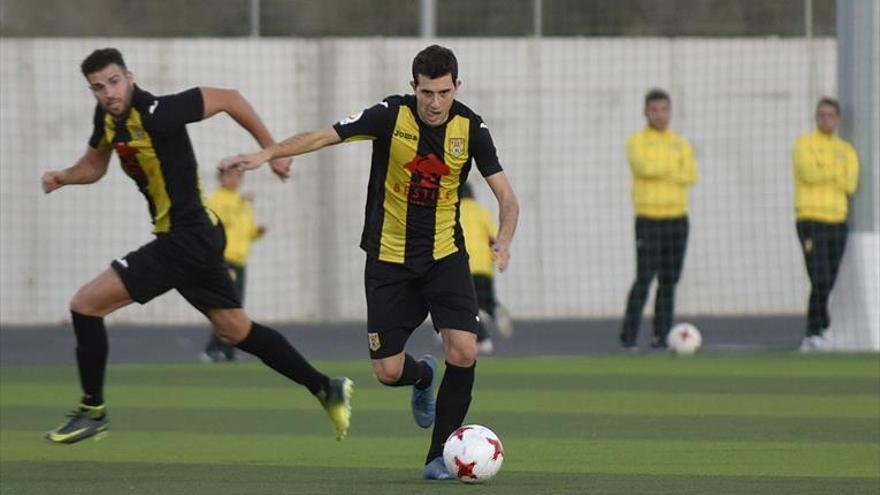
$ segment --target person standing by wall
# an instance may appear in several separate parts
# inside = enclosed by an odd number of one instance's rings
[[[241,303],[244,304],[244,295],[246,279],[246,266],[250,252],[251,244],[265,235],[266,227],[256,224],[252,205],[253,195],[249,193],[243,194],[239,192],[243,179],[243,172],[235,169],[219,170],[218,177],[221,185],[208,200],[208,207],[216,213],[221,220],[226,237],[226,247],[224,251],[224,260],[239,296]],[[212,331],[201,358],[204,362],[234,361],[236,358],[235,347],[222,342]]]
[[[793,148],[793,157],[795,188],[796,227],[811,285],[807,314],[807,328],[799,350],[808,352],[827,349],[829,344],[827,332],[830,325],[828,306],[830,294],[835,282],[847,241],[848,229],[846,222],[848,211],[848,198],[856,191],[859,173],[859,162],[857,154],[852,145],[836,136],[835,132],[840,121],[840,108],[837,100],[825,97],[818,102],[816,110],[816,129],[797,138]]]
[[[636,350],[641,316],[651,283],[656,275],[658,283],[655,298],[653,338],[650,347],[666,348],[666,338],[674,320],[674,292],[682,270],[689,231],[688,207],[689,189],[697,180],[697,168],[689,141],[668,128],[671,112],[671,101],[668,93],[660,89],[652,89],[646,94],[644,112],[648,126],[628,139],[627,155],[633,180],[632,199],[636,215],[635,228],[637,266],[635,280],[630,290],[619,343],[627,350]]]
[[[494,346],[490,333],[491,322],[497,327],[499,333],[506,338],[512,334],[513,328],[508,312],[497,300],[494,285],[495,267],[491,248],[497,234],[497,227],[491,212],[474,198],[473,190],[469,183],[464,183],[461,188],[460,220],[469,257],[470,270],[474,283],[480,315],[480,322],[477,340],[477,349],[480,354],[492,354]]]

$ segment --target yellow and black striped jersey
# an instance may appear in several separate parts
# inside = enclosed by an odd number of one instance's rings
[[[373,140],[372,160],[361,246],[368,254],[384,261],[409,264],[437,260],[464,249],[463,235],[459,221],[459,188],[465,183],[473,161],[484,178],[502,170],[488,127],[479,116],[462,103],[454,100],[446,124],[434,128],[423,123],[418,119],[415,95],[393,95],[374,106],[333,125],[343,142],[365,139]]]
[[[202,120],[204,115],[204,103],[200,88],[193,88],[177,94],[157,97],[135,86],[132,96],[131,108],[124,120],[116,120],[98,105],[94,115],[94,129],[88,144],[93,148],[102,150],[115,149],[124,172],[133,179],[148,203],[155,234],[168,232],[176,228],[216,224],[216,216],[207,208],[198,177],[196,159],[185,125]]]

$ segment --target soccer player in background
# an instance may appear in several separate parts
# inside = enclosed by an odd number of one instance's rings
[[[644,112],[647,122],[647,128],[630,136],[627,146],[627,155],[633,180],[632,196],[635,212],[636,278],[630,290],[620,336],[621,345],[628,350],[638,350],[637,339],[643,309],[652,280],[657,277],[652,348],[666,348],[666,339],[674,320],[674,294],[683,266],[689,230],[688,211],[689,188],[697,181],[697,170],[691,147],[687,140],[668,128],[671,114],[671,102],[668,93],[659,89],[652,89],[646,94]]]
[[[477,353],[478,309],[458,214],[462,187],[474,161],[498,200],[501,224],[492,251],[500,271],[505,270],[518,216],[518,202],[499,161],[488,128],[479,115],[454,98],[460,85],[456,58],[451,50],[434,44],[421,51],[413,60],[411,86],[415,94],[389,96],[379,103],[326,128],[299,134],[259,151],[230,158],[225,166],[253,169],[270,160],[312,152],[336,143],[367,139],[374,141],[361,246],[366,252],[365,282],[368,317],[368,343],[374,373],[380,382],[389,386],[413,386],[412,407],[416,423],[425,429],[435,424],[422,477],[433,480],[454,479],[446,469],[441,456],[445,439],[463,423],[471,401]],[[447,366],[435,401],[432,388],[437,380],[436,360],[429,355],[418,361],[403,350],[412,332],[424,321],[430,311],[435,330],[441,334]]]
[[[208,207],[220,218],[226,237],[226,247],[224,251],[224,260],[233,281],[241,303],[244,304],[244,296],[246,269],[251,244],[265,235],[266,227],[256,224],[252,207],[253,193],[241,194],[239,190],[243,179],[243,172],[235,169],[220,170],[218,174],[220,185],[208,200]],[[212,331],[202,356],[203,361],[212,362],[232,361],[236,359],[234,346],[222,342]]]
[[[79,407],[69,415],[66,422],[45,435],[50,442],[69,444],[103,433],[109,428],[104,396],[104,380],[109,345],[103,317],[134,302],[143,304],[173,288],[209,319],[221,340],[260,358],[268,367],[304,386],[318,398],[335,427],[338,440],[345,436],[349,424],[352,383],[348,378],[331,379],[311,366],[278,331],[249,320],[223,261],[225,237],[216,215],[208,209],[200,191],[196,160],[185,125],[225,111],[264,147],[275,142],[251,105],[236,90],[196,87],[177,94],[156,97],[137,86],[119,51],[111,47],[93,51],[81,64],[81,69],[97,102],[93,119],[93,131],[84,155],[70,168],[46,172],[41,179],[45,194],[67,185],[96,183],[105,174],[114,149],[126,174],[131,177],[147,201],[154,227],[155,239],[111,263],[110,267],[78,290],[69,304],[77,343],[76,356],[83,396]],[[282,179],[289,175],[290,160],[280,159],[272,161],[271,169]]]
[[[859,173],[859,163],[858,156],[852,145],[836,136],[835,132],[840,121],[840,108],[836,99],[822,98],[817,105],[815,117],[816,129],[797,138],[793,148],[795,192],[796,229],[800,241],[811,286],[808,306],[806,334],[802,341],[800,351],[826,350],[829,344],[827,332],[830,324],[828,309],[829,296],[834,285],[847,240],[848,230],[846,222],[848,211],[848,198],[856,191]]]
[[[464,183],[460,191],[460,219],[468,255],[470,268],[475,288],[478,306],[480,310],[480,320],[477,347],[479,354],[492,354],[494,346],[490,333],[490,323],[495,322],[499,332],[505,337],[510,337],[513,327],[506,309],[497,301],[494,285],[495,268],[491,248],[497,234],[498,229],[490,211],[479,203],[474,197],[473,190],[469,183]]]

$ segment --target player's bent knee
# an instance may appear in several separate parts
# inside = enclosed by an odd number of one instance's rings
[[[471,345],[464,344],[453,346],[447,349],[445,358],[448,363],[461,367],[470,367],[475,363],[477,355],[477,349],[475,344]]]
[[[385,385],[393,385],[399,381],[400,377],[400,373],[395,374],[382,371],[376,371],[374,374],[379,382]]]
[[[399,363],[395,360],[389,361],[382,359],[384,360],[373,360],[373,368],[374,374],[379,382],[385,385],[393,385],[399,381],[403,371],[402,361]]]
[[[73,312],[88,316],[103,317],[104,315],[93,301],[88,292],[85,286],[78,290],[69,303],[69,309]]]
[[[248,335],[252,324],[242,310],[219,310],[210,313],[209,317],[214,327],[215,333],[220,341],[227,345],[236,345],[243,341]]]
[[[226,345],[236,345],[243,341],[247,337],[249,330],[249,326],[245,326],[238,324],[227,324],[220,326],[215,326],[215,332],[219,340]]]

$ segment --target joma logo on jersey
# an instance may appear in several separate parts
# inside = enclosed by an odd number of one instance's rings
[[[448,141],[447,147],[450,154],[457,157],[461,156],[463,154],[465,146],[465,138],[450,138]]]
[[[395,129],[394,134],[394,136],[409,140],[413,140],[417,141],[418,140],[418,136],[401,130],[399,129]]]

